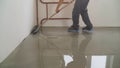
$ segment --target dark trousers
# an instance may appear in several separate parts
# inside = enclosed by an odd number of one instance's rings
[[[73,26],[79,26],[79,15],[81,15],[82,19],[87,27],[90,28],[92,28],[93,27],[91,22],[90,21],[87,10],[87,7],[89,0],[76,0],[76,2],[75,2],[72,14]]]

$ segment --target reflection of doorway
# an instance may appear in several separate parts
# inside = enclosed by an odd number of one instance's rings
[[[106,63],[107,59],[106,61],[107,57],[108,56],[92,56],[91,61],[91,68],[106,68]]]
[[[107,61],[106,68],[120,68],[120,55],[109,55],[111,56],[107,56]]]
[[[120,56],[118,55],[98,55],[100,56],[94,55],[90,55],[92,56],[87,56],[88,58],[87,59],[88,61],[86,62],[90,65],[86,67],[90,68],[119,68],[120,66]],[[90,60],[92,61],[89,61]]]

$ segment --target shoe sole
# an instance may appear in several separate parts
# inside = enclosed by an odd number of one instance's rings
[[[78,30],[68,30],[68,32],[81,32]]]
[[[88,33],[92,33],[93,32],[93,28],[92,30],[81,30],[84,32]]]

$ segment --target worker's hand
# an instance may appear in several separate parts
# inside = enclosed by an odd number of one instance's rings
[[[57,9],[55,10],[57,14],[60,10],[58,9]]]
[[[60,7],[62,4],[64,0],[59,0],[58,4],[55,11],[56,11],[57,14],[60,10]]]

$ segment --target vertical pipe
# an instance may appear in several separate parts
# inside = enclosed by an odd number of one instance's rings
[[[48,20],[48,4],[46,4],[46,17]]]
[[[39,24],[39,23],[38,20],[39,22],[38,15],[38,0],[36,0],[36,21],[38,26]]]

